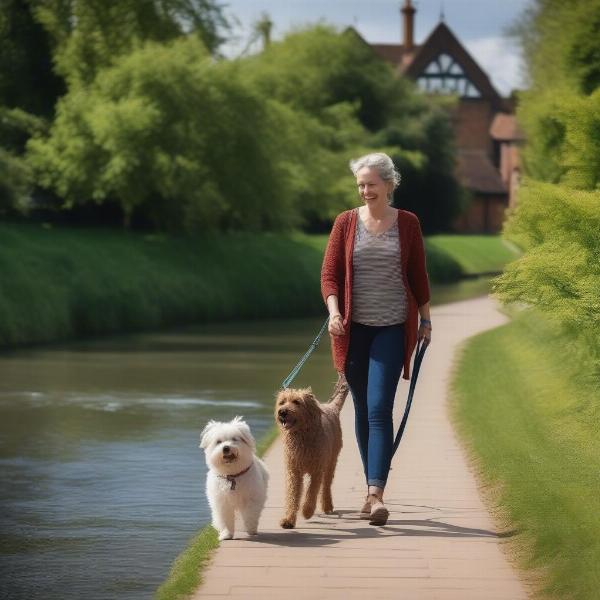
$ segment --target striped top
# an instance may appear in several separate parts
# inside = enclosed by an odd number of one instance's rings
[[[407,297],[400,267],[400,240],[397,220],[388,230],[379,234],[369,233],[358,213],[353,254],[352,320],[361,324],[379,326],[396,324],[405,322],[407,315]]]

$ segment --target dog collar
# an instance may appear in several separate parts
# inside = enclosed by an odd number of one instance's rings
[[[236,478],[241,476],[247,472],[249,471],[252,466],[252,463],[251,465],[241,472],[234,475],[219,475],[219,477],[225,479],[230,482],[231,486],[230,488],[232,491],[235,490],[236,486]]]

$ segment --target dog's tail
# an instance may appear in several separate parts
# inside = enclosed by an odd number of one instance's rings
[[[338,380],[335,386],[329,401],[329,405],[330,405],[336,409],[338,414],[341,410],[344,404],[347,395],[349,390],[348,384],[344,375],[340,373]]]

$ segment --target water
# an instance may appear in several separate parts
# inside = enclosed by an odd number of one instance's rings
[[[88,600],[149,599],[168,573],[172,562],[194,534],[211,520],[204,494],[205,462],[198,445],[200,431],[209,419],[228,420],[239,414],[246,418],[257,440],[273,425],[272,409],[274,393],[321,326],[322,319],[217,324],[175,331],[51,346],[0,354],[0,599]],[[331,366],[328,336],[294,382],[296,386],[312,385],[319,398],[327,398],[336,376]],[[444,302],[487,292],[487,283],[475,280],[434,289],[434,298]]]
[[[4,599],[149,599],[168,573],[171,563],[194,534],[211,520],[204,494],[205,467],[203,454],[198,448],[200,430],[210,418],[227,420],[243,414],[258,439],[271,426],[273,394],[320,326],[320,319],[212,325],[183,331],[62,345],[0,355],[0,470],[3,478],[0,493],[0,597]],[[297,383],[322,382],[321,394],[328,395],[327,382],[335,380],[325,342],[300,376]]]

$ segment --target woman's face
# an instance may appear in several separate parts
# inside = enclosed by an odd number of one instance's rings
[[[368,167],[364,167],[358,171],[356,178],[359,194],[362,200],[368,204],[377,204],[383,202],[387,203],[390,196],[393,190],[393,183],[384,181],[380,176],[377,170]]]

